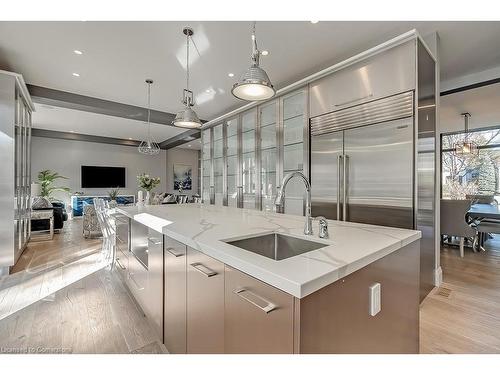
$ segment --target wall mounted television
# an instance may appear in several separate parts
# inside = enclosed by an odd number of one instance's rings
[[[117,167],[95,166],[85,166],[81,165],[81,188],[126,188],[126,183],[125,167]]]

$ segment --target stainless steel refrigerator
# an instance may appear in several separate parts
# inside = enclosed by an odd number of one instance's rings
[[[331,219],[406,228],[414,228],[413,191],[414,161],[414,103],[413,92],[410,91],[348,108],[320,116],[311,119],[311,162],[312,214],[316,216],[321,215]]]

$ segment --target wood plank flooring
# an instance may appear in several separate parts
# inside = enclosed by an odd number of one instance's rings
[[[453,247],[443,247],[441,253],[441,265],[443,272],[443,284],[431,292],[421,305],[420,322],[420,353],[500,353],[500,240],[496,238],[485,243],[486,252],[476,253],[466,249],[464,258],[460,258],[458,249]]]
[[[116,271],[102,269],[69,285],[52,295],[0,320],[0,353],[166,353],[166,349],[156,336],[152,328],[125,288]]]
[[[83,223],[81,218],[74,218],[76,219],[66,221],[62,230],[60,233],[55,233],[53,240],[45,241],[29,242],[26,248],[18,261],[11,270],[12,275],[23,271],[32,272],[42,272],[51,267],[57,267],[62,264],[66,264],[79,258],[100,250],[101,246],[101,241],[99,238],[87,239],[82,236],[82,227]]]

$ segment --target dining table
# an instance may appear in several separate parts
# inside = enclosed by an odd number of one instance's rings
[[[475,222],[475,224],[478,229],[478,241],[477,243],[478,249],[483,251],[485,250],[483,246],[485,241],[489,235],[489,229],[494,233],[500,233],[500,206],[496,204],[487,204],[478,203],[472,204],[467,214],[469,223]]]
[[[485,219],[495,219],[500,220],[500,206],[495,204],[487,204],[475,203],[477,204],[472,204],[467,214],[470,218],[481,221]]]

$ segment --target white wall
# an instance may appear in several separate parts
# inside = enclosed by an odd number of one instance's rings
[[[154,176],[160,176],[161,184],[155,191],[165,191],[166,186],[166,151],[162,151],[158,156],[149,156],[140,154],[135,147],[104,144],[99,143],[32,137],[32,161],[31,165],[33,181],[37,179],[38,172],[45,169],[53,170],[70,179],[66,180],[57,180],[58,184],[70,187],[71,191],[82,191],[87,195],[107,195],[108,189],[81,189],[81,165],[126,167],[126,188],[121,189],[121,194],[137,194],[137,175],[144,172]],[[55,196],[69,204],[70,197],[63,193],[59,193]]]
[[[495,84],[447,95],[441,97],[440,120],[438,131],[442,133],[460,131],[464,131],[464,122],[463,118],[460,114],[464,112],[470,112],[471,116],[469,124],[470,129],[476,129],[495,126],[500,126],[500,83]]]
[[[173,170],[174,164],[178,164],[189,165],[192,167],[192,191],[186,190],[185,189],[184,193],[190,196],[194,194],[198,193],[198,165],[199,151],[176,147],[172,149],[167,150],[166,155],[166,191],[170,193],[178,193],[178,191],[174,191],[174,187]]]

